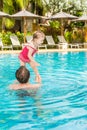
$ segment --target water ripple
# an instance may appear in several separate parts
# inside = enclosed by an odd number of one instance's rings
[[[87,57],[87,53],[83,52],[77,53],[64,53],[66,54],[58,53],[48,53],[37,55],[35,57],[38,62],[42,65],[38,68],[40,72],[42,79],[42,86],[35,95],[27,96],[21,96],[17,92],[9,90],[9,84],[13,83],[15,79],[15,72],[16,70],[19,66],[19,62],[17,58],[18,55],[0,55],[0,81],[1,79],[0,86],[0,129],[3,130],[40,130],[74,130],[87,130],[87,60],[85,60]],[[34,73],[31,68],[27,65],[28,68],[31,72],[31,77],[30,81],[33,82],[34,78]],[[4,64],[7,63],[6,65]]]

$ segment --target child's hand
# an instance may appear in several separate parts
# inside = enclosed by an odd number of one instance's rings
[[[36,76],[36,80],[35,78],[36,82],[42,83],[41,82],[41,78],[39,74],[37,75]]]

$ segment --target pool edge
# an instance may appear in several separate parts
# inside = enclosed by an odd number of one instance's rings
[[[46,50],[42,49],[38,50],[38,53],[42,53],[51,52],[74,52],[87,51],[87,47],[86,49],[82,48],[84,49],[80,49],[76,48],[78,49],[64,49],[66,50],[62,49],[44,49]],[[16,54],[20,53],[21,50],[2,50],[1,52],[0,50],[0,54]]]

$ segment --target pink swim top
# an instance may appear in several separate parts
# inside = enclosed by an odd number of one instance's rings
[[[30,58],[29,60],[28,55],[29,49],[26,47],[28,46],[25,46],[22,51],[19,55],[18,57],[20,57],[18,58],[24,62],[30,62]],[[38,51],[34,48],[30,46],[29,47],[33,49],[32,54],[32,56]]]

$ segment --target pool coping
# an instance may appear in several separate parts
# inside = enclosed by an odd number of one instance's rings
[[[74,52],[87,51],[87,48],[83,48],[79,49],[81,48],[77,49],[79,48],[76,48],[72,49],[42,49],[38,50],[38,53],[42,53],[51,52]],[[0,54],[17,54],[21,52],[21,50],[2,50],[1,49]]]

